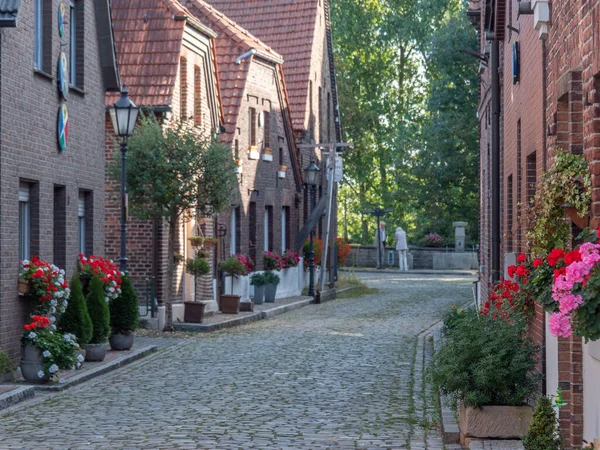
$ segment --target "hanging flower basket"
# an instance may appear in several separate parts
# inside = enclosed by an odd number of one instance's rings
[[[566,214],[573,223],[581,229],[584,229],[588,227],[590,223],[590,215],[589,213],[582,216],[579,215],[577,208],[568,203],[563,203],[561,206],[564,210]]]
[[[218,242],[218,239],[216,238],[205,238],[204,243],[204,248],[209,249],[215,248]]]
[[[278,178],[285,178],[286,174],[287,167],[284,165],[280,165],[279,167],[278,174]]]
[[[203,247],[205,239],[207,239],[203,236],[193,236],[188,238],[192,247],[196,249],[201,248]]]
[[[256,160],[259,159],[260,155],[259,150],[258,152],[258,147],[253,145],[254,146],[250,146],[248,152],[248,158],[252,160]]]
[[[19,294],[24,296],[28,294],[31,290],[31,283],[27,280],[21,277],[19,277],[18,282],[18,292]]]

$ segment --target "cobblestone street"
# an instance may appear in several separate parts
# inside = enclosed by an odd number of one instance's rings
[[[379,288],[379,292],[360,298],[347,298],[309,307],[272,319],[228,331],[182,340],[146,359],[62,393],[42,395],[4,411],[0,424],[0,448],[47,449],[252,449],[443,449],[431,401],[431,393],[423,389],[423,365],[431,351],[424,332],[437,322],[449,305],[472,301],[472,279],[468,277],[370,273],[359,275],[368,285]]]

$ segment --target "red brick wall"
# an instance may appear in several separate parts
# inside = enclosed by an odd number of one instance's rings
[[[72,89],[66,102],[69,116],[69,142],[66,152],[59,152],[57,144],[57,114],[60,103],[56,83],[56,65],[61,49],[56,18],[60,1],[54,0],[51,4],[51,20],[49,50],[49,75],[36,73],[33,62],[34,48],[34,2],[21,2],[18,27],[3,30],[0,39],[0,131],[0,212],[2,219],[0,225],[0,347],[16,360],[20,354],[20,335],[27,311],[27,302],[17,296],[18,252],[18,200],[19,180],[32,182],[37,212],[32,219],[32,250],[42,258],[50,261],[54,261],[54,185],[64,186],[67,203],[65,207],[66,219],[61,231],[65,238],[60,251],[66,262],[67,275],[71,277],[76,263],[78,236],[77,201],[80,188],[91,192],[90,200],[93,204],[92,250],[100,255],[103,251],[104,231],[104,215],[102,205],[104,201],[104,88],[101,72],[97,38],[95,10],[93,2],[83,2],[85,30],[83,34],[85,51],[83,90]]]

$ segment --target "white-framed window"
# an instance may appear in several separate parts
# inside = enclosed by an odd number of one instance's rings
[[[233,208],[231,212],[230,227],[230,255],[234,255],[236,252],[237,244],[236,240],[237,236],[237,231],[236,233],[237,227],[237,218],[236,216],[237,208]]]
[[[86,207],[86,197],[84,192],[80,192],[78,199],[78,253],[86,255],[86,219],[85,215]]]
[[[43,38],[43,28],[44,0],[34,0],[34,64],[35,68],[39,70],[43,70],[43,49],[44,45]]]
[[[269,212],[269,208],[265,208],[264,217],[264,249],[265,251],[269,251],[269,221],[270,217]]]
[[[30,192],[30,185],[27,183],[20,183],[19,188],[19,260],[26,260],[30,259],[31,253],[31,215]]]
[[[286,237],[287,223],[288,220],[287,215],[287,210],[284,206],[281,210],[281,241],[282,254],[287,249],[287,245],[288,245],[286,241],[287,235]]]
[[[69,81],[70,85],[77,86],[77,43],[78,45],[77,36],[77,14],[76,7],[74,2],[70,2],[69,13],[69,40],[70,46]]]

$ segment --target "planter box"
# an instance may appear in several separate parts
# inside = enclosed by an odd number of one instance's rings
[[[223,314],[238,314],[240,310],[240,295],[221,295],[220,300],[220,309]]]
[[[203,302],[184,302],[184,322],[191,323],[202,323],[204,317],[204,313],[206,304]]]
[[[262,160],[265,161],[272,162],[273,160],[273,156],[274,155],[270,154],[263,153],[262,156]]]
[[[468,408],[461,404],[459,418],[459,426],[461,434],[461,440],[468,438],[518,439],[522,438],[526,434],[532,418],[533,410],[531,406],[484,406],[480,408]]]
[[[278,173],[278,178],[282,179],[286,177],[286,172],[284,171],[279,170],[277,173]]]
[[[255,146],[250,146],[248,152],[248,158],[252,160],[256,160],[260,158],[260,154],[257,147]]]

